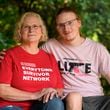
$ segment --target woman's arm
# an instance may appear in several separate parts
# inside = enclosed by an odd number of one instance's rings
[[[57,93],[59,97],[62,97],[63,95],[63,88],[57,88],[56,91],[57,89]]]
[[[32,100],[36,100],[40,98],[45,94],[47,94],[48,91],[42,90],[38,92],[33,92],[35,93],[23,91],[12,87],[8,84],[0,84],[0,97],[4,99],[4,100],[13,101],[19,101]]]

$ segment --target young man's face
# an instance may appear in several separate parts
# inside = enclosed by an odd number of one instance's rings
[[[63,40],[70,41],[76,39],[76,37],[80,35],[79,29],[80,31],[81,24],[80,20],[78,20],[77,16],[72,12],[64,12],[62,13],[61,14],[57,16],[56,23],[56,27],[58,32],[60,36]]]

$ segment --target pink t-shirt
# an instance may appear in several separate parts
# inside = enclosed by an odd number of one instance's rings
[[[68,45],[63,44],[59,42],[55,39],[52,39],[45,43],[42,47],[45,51],[53,54],[58,62],[59,68],[62,74],[63,79],[64,83],[64,92],[66,96],[69,92],[79,92],[82,96],[86,97],[87,96],[92,96],[103,95],[103,89],[101,85],[100,80],[101,75],[102,75],[108,79],[108,75],[110,75],[110,55],[105,47],[99,43],[93,41],[87,38],[86,38],[84,42],[80,45],[75,47]]]
[[[11,86],[24,91],[31,92],[36,92],[44,88],[52,87],[53,88],[63,88],[63,84],[61,78],[57,63],[53,55],[51,54],[46,53],[45,51],[41,50],[36,54],[30,54],[23,50],[20,46],[16,46],[16,47],[9,49],[6,53],[5,57],[0,66],[0,83],[4,83],[12,85]],[[23,110],[29,110],[29,107],[31,103],[28,101],[24,101],[18,102],[8,101],[1,99],[0,102],[0,107],[4,105],[10,105],[8,104],[15,105],[19,106],[23,108]]]

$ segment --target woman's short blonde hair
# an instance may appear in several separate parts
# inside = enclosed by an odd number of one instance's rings
[[[44,42],[48,39],[47,30],[43,20],[40,15],[34,12],[28,12],[24,13],[21,17],[21,18],[17,24],[15,29],[14,38],[16,40],[18,41],[16,42],[21,42],[21,37],[20,36],[19,29],[20,31],[22,27],[24,22],[24,19],[29,16],[35,16],[39,21],[39,22],[41,25],[42,30],[43,34],[40,40],[40,42]]]

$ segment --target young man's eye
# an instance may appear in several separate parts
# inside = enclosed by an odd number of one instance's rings
[[[73,22],[72,21],[68,21],[68,23],[70,26]]]
[[[64,27],[64,24],[63,23],[58,26],[63,27]]]

